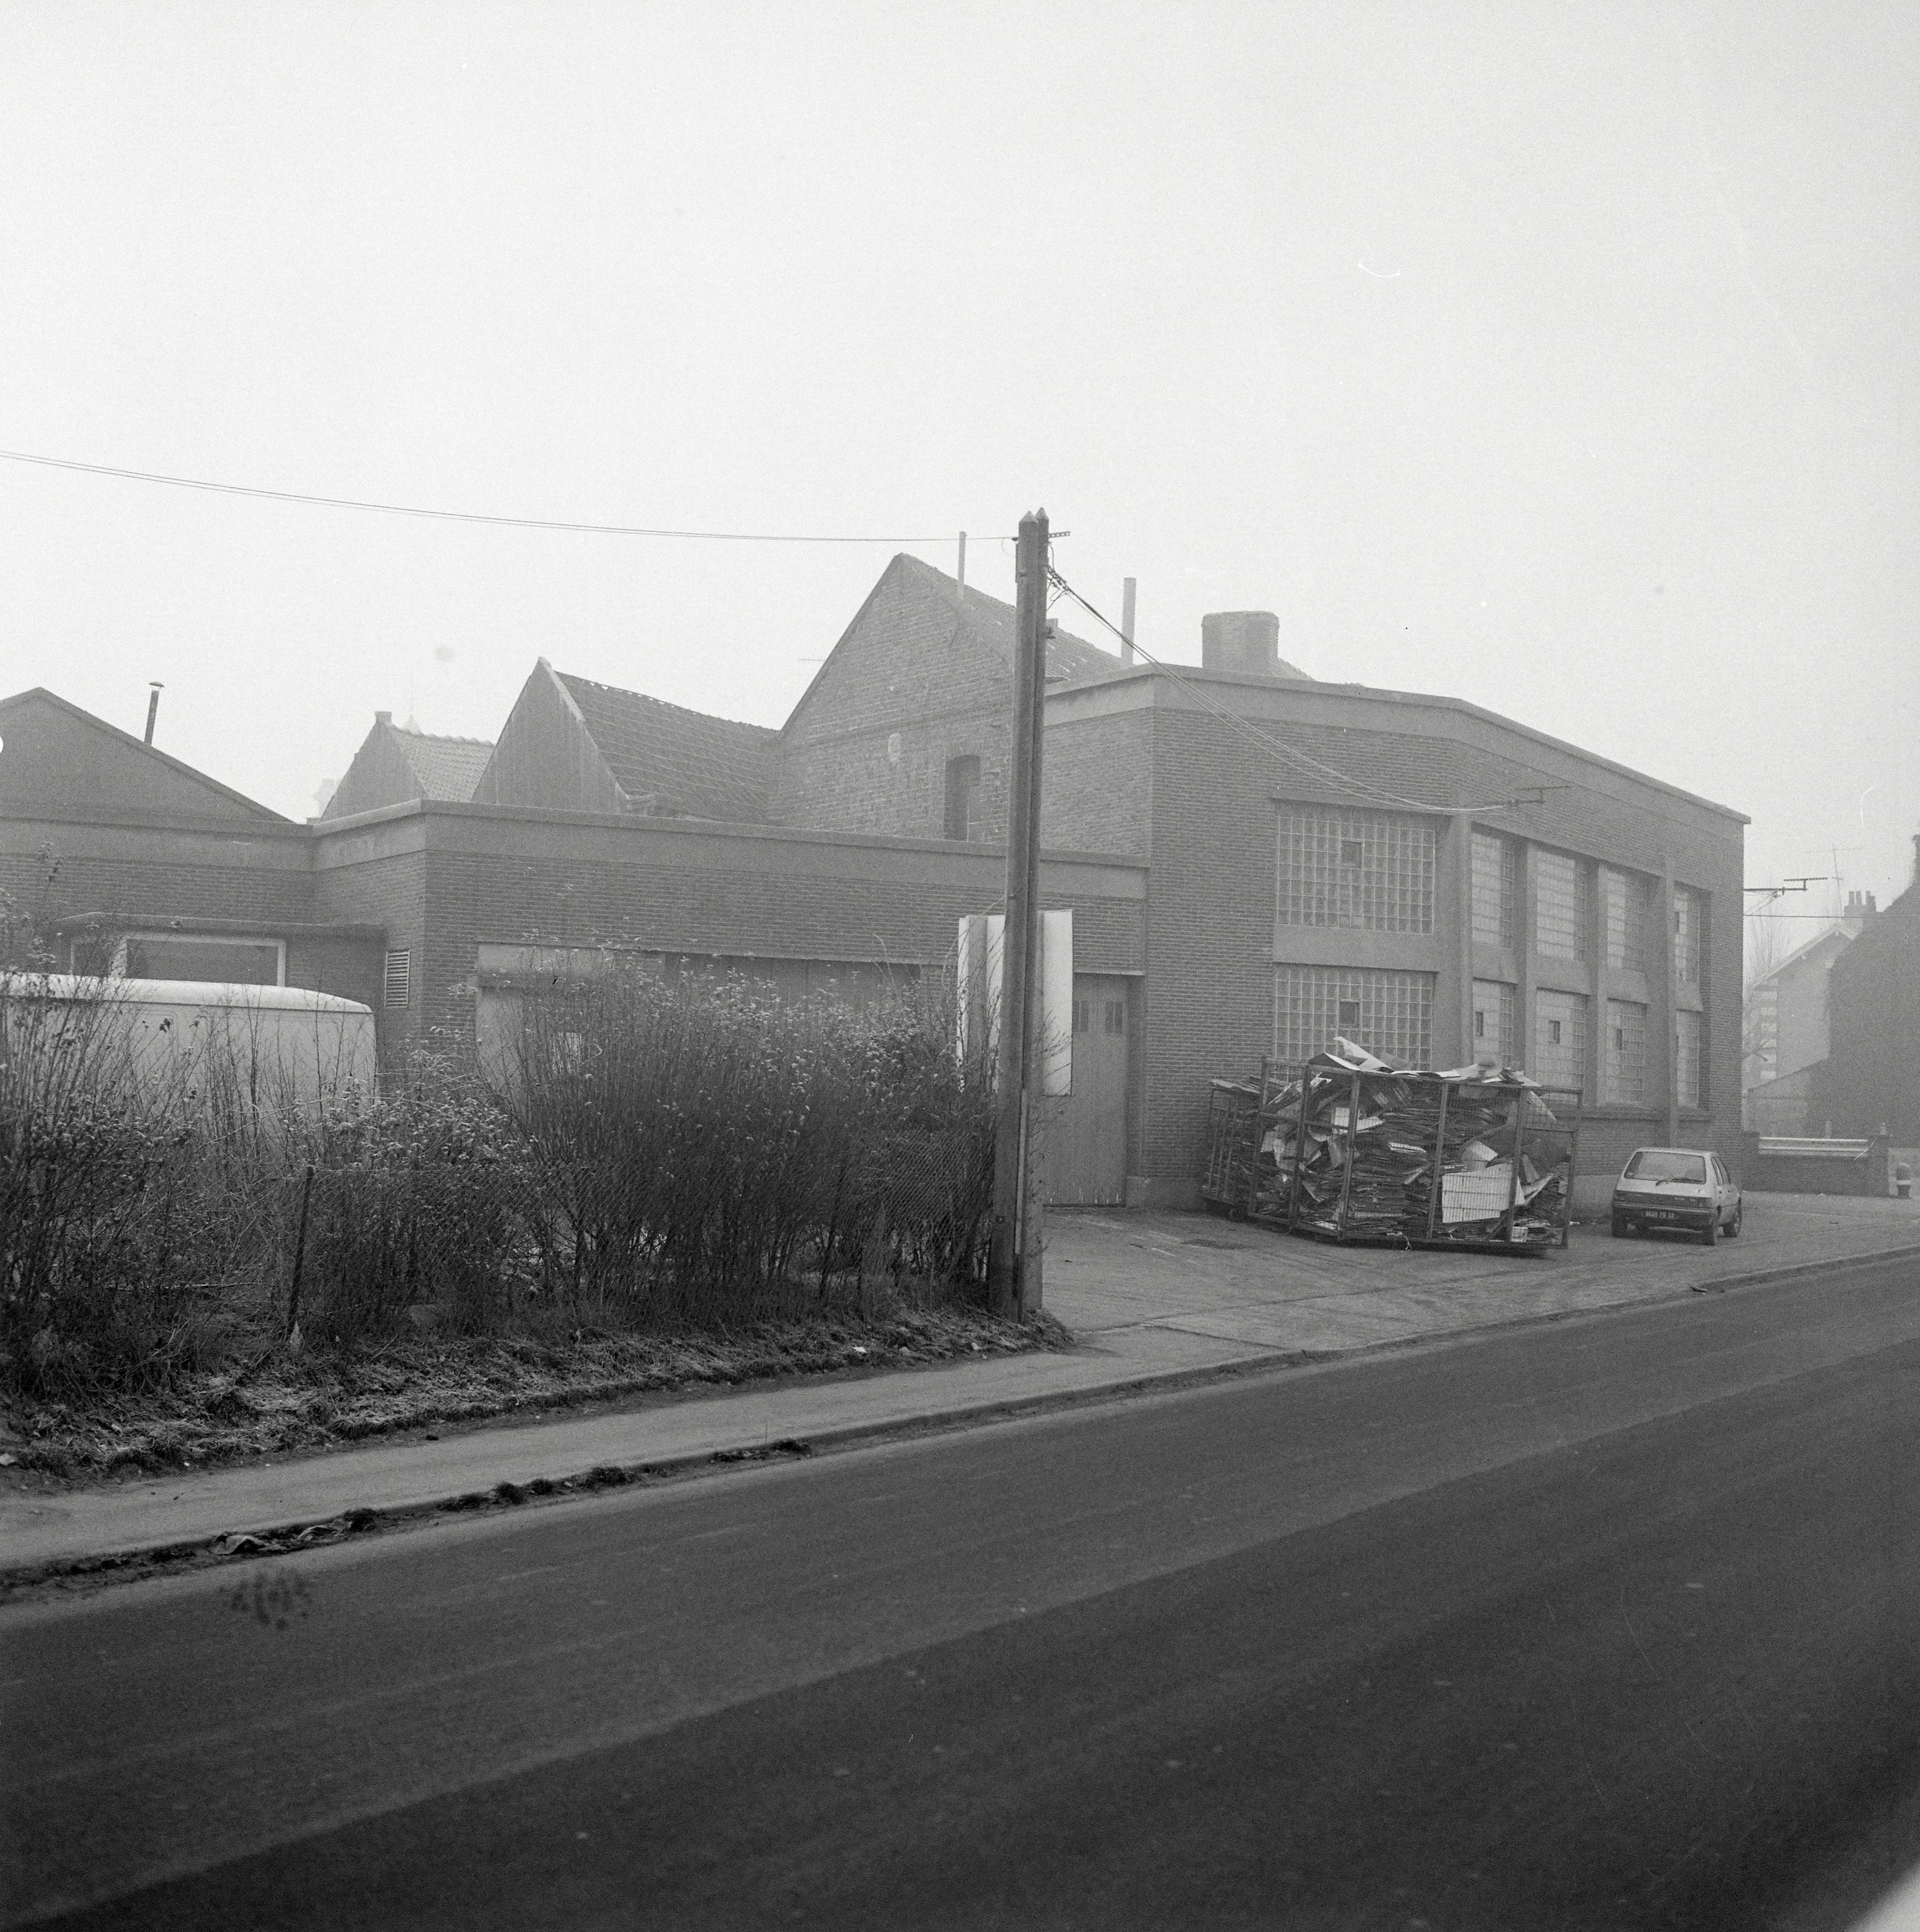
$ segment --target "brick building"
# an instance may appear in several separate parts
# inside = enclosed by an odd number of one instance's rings
[[[1916,835],[1914,878],[1906,889],[1874,920],[1834,961],[1828,981],[1829,1054],[1815,1074],[1810,1104],[1812,1119],[1844,1136],[1888,1133],[1894,1146],[1909,1153],[1920,1147],[1920,835]]]
[[[464,802],[471,800],[494,748],[488,741],[425,734],[412,723],[397,728],[390,712],[381,710],[322,814],[326,819],[346,817],[417,799]]]
[[[1075,1092],[1056,1136],[1056,1197],[1174,1204],[1194,1200],[1209,1078],[1312,1052],[1336,1032],[1423,1065],[1498,1059],[1582,1092],[1588,1110],[1576,1196],[1590,1207],[1632,1145],[1676,1139],[1738,1156],[1742,818],[1464,703],[1309,680],[1280,658],[1275,619],[1236,612],[1206,620],[1199,670],[1130,664],[1064,634],[1048,646],[1042,902],[1076,914]],[[366,998],[377,1008],[385,1064],[432,1039],[486,1050],[533,975],[575,969],[610,946],[676,966],[718,960],[792,990],[944,971],[961,915],[994,907],[1003,890],[1012,610],[904,556],[893,560],[780,730],[723,721],[536,665],[465,801],[421,793],[297,826],[179,767],[129,769],[105,787],[55,780],[40,735],[68,728],[37,692],[0,709],[0,883],[45,899],[74,941],[134,931],[274,941],[286,980]]]

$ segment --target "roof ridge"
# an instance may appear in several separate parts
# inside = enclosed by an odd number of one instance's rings
[[[577,674],[554,670],[552,675],[569,686],[580,686],[707,722],[777,736],[779,728],[762,725],[746,720],[728,718],[716,713],[683,705],[628,688],[610,685]]]

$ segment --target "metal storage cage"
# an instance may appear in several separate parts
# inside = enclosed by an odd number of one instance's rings
[[[1478,1066],[1443,1073],[1393,1069],[1368,1056],[1318,1054],[1292,1080],[1267,1062],[1258,1083],[1216,1082],[1204,1195],[1215,1207],[1306,1235],[1345,1242],[1535,1253],[1567,1244],[1581,1102],[1578,1094],[1546,1089],[1514,1070]]]

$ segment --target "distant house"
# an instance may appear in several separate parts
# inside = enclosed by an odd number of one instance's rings
[[[411,724],[398,728],[389,711],[381,711],[321,816],[332,820],[420,800],[465,803],[471,800],[494,748],[488,741],[425,734]]]
[[[1829,980],[1830,1054],[1814,1083],[1812,1105],[1821,1126],[1830,1118],[1836,1134],[1889,1133],[1896,1148],[1920,1148],[1920,835],[1916,835],[1914,880],[1834,961]]]
[[[631,816],[680,818],[739,823],[766,823],[779,734],[771,728],[726,720],[556,670],[542,657],[524,686],[471,795],[476,803]]]
[[[1797,1136],[1807,1131],[1806,1111],[1813,1069],[1826,1060],[1829,1053],[1828,980],[1834,963],[1876,914],[1874,896],[1855,892],[1838,922],[1807,942],[1749,986],[1746,996],[1746,1037],[1743,1060],[1743,1123],[1751,1132]]]

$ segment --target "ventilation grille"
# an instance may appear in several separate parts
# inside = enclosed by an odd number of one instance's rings
[[[406,1008],[410,1004],[411,950],[389,950],[386,955],[384,982],[384,1005],[388,1008]]]

